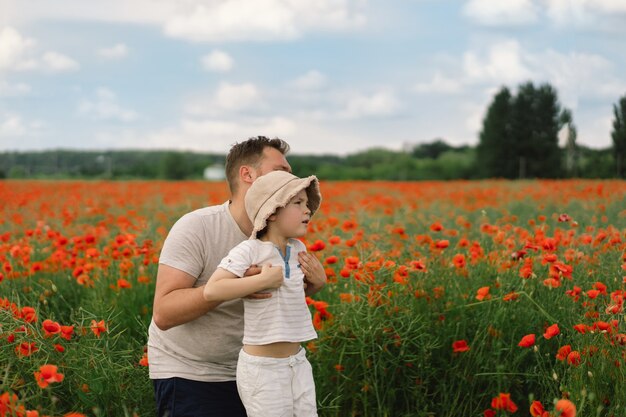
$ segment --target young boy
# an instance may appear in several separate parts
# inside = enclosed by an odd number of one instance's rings
[[[255,180],[246,194],[245,203],[246,210],[253,224],[253,229],[250,239],[238,245],[224,258],[206,284],[203,294],[207,301],[225,301],[243,297],[259,291],[270,290],[272,297],[264,299],[244,299],[244,330],[243,347],[240,351],[236,377],[238,390],[249,417],[317,416],[314,384],[311,367],[300,343],[317,337],[305,299],[303,280],[304,276],[297,259],[298,252],[306,251],[304,244],[296,238],[304,236],[312,214],[319,208],[321,197],[318,180],[313,176],[301,179],[285,171],[275,171],[262,176]],[[262,266],[262,273],[244,278],[244,272],[252,265]]]

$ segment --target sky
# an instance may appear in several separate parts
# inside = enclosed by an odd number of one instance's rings
[[[610,146],[614,104],[626,93],[626,0],[237,0],[109,0],[105,2],[82,0],[0,0],[0,152],[55,149],[107,150],[116,149],[168,149],[226,153],[232,144],[256,135],[285,138],[295,154],[347,154],[376,147],[399,150],[440,138],[452,145],[476,145],[486,110],[497,91],[506,85],[514,94],[520,84],[530,81],[537,85],[548,82],[557,89],[561,105],[572,111],[580,143],[596,149]]]

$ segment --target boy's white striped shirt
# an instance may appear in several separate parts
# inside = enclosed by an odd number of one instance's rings
[[[283,267],[283,272],[289,271],[289,277],[285,276],[283,284],[280,288],[271,291],[273,297],[260,300],[244,299],[244,334],[243,343],[250,345],[263,345],[271,343],[284,341],[291,342],[302,342],[318,337],[313,327],[310,312],[306,304],[303,283],[304,275],[299,265],[297,253],[307,249],[301,241],[291,238],[288,243],[288,260],[282,256],[278,248],[272,242],[264,242],[257,239],[251,239],[241,243],[231,250],[218,266],[241,277],[251,265],[261,266],[267,264]]]

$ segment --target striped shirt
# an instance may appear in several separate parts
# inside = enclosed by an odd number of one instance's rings
[[[229,271],[241,278],[251,265],[261,266],[267,264],[283,267],[284,281],[280,288],[271,290],[272,297],[265,299],[244,299],[244,332],[243,343],[249,345],[262,345],[278,342],[301,342],[315,339],[317,335],[313,327],[310,312],[306,304],[303,283],[304,276],[298,261],[298,253],[306,250],[305,244],[296,239],[289,239],[284,257],[280,250],[271,242],[267,242],[256,239],[251,239],[242,242],[230,251],[228,255],[222,260],[218,267]]]

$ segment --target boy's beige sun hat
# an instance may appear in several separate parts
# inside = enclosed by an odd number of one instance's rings
[[[266,227],[268,218],[275,213],[278,208],[285,207],[292,198],[302,190],[306,190],[308,201],[307,205],[311,212],[311,216],[316,212],[320,205],[321,201],[321,194],[319,188],[319,182],[316,176],[301,178],[285,171],[273,171],[256,179],[247,192],[245,198],[245,205],[246,211],[253,224],[253,229],[250,239],[256,238],[257,233]]]

